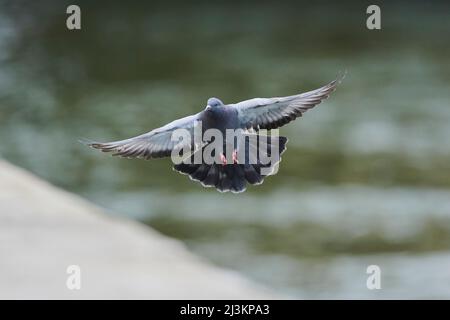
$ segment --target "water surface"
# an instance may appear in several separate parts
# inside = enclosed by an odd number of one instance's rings
[[[322,3],[313,6],[267,3],[230,5],[223,3],[170,6],[138,4],[124,6],[110,1],[107,6],[82,0],[82,31],[68,31],[65,27],[65,8],[69,3],[64,1],[44,4],[4,1],[0,5],[0,155],[61,187],[79,194],[117,214],[140,219],[165,234],[181,239],[195,252],[216,264],[237,270],[289,296],[304,298],[450,298],[449,252],[450,248],[450,43],[444,40],[450,29],[449,6],[443,2],[434,4],[416,3],[382,5],[382,31],[370,31],[365,28],[365,3],[341,6]],[[290,139],[279,174],[241,195],[223,194],[207,189],[172,171],[170,160],[148,161],[112,158],[85,148],[76,141],[82,137],[100,140],[116,140],[139,134],[183,116],[198,112],[210,96],[216,96],[229,103],[253,97],[287,95],[316,88],[332,80],[343,70],[349,72],[344,82],[332,97],[299,120],[280,131]],[[366,287],[366,267],[371,264],[379,264],[383,273],[382,291],[369,291]]]

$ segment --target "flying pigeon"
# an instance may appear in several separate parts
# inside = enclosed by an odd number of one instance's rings
[[[153,159],[173,156],[174,152],[178,153],[183,147],[191,151],[181,162],[174,164],[173,169],[189,176],[192,180],[200,182],[204,187],[214,187],[221,192],[230,191],[234,193],[245,192],[247,184],[256,185],[263,183],[265,177],[273,173],[275,168],[281,160],[281,154],[286,150],[287,138],[282,136],[263,135],[261,129],[269,130],[279,128],[301,116],[308,110],[316,106],[328,97],[342,80],[345,75],[324,86],[312,91],[284,97],[264,98],[256,98],[232,104],[225,104],[217,98],[208,99],[206,108],[197,114],[176,120],[166,125],[141,135],[124,140],[102,143],[90,141],[83,141],[89,146],[105,152],[114,152],[114,155],[129,158]],[[191,139],[187,139],[181,142],[173,137],[174,133],[181,129],[195,136],[195,128],[201,123],[202,134],[209,129],[216,129],[225,136],[225,131],[230,129],[243,131],[247,138],[243,145],[247,147],[242,153],[233,141],[223,140],[223,148],[231,145],[233,151],[230,158],[223,153],[217,155],[218,162],[210,163],[192,161],[199,152],[203,152],[213,142],[202,140],[200,144]],[[269,155],[274,152],[278,157],[276,161],[269,163],[263,163],[258,155],[262,148]],[[249,142],[252,136],[260,138],[265,143],[257,142]],[[252,152],[257,154],[252,158]]]

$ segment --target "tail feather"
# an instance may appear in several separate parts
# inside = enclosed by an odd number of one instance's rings
[[[262,183],[264,179],[263,178],[257,170],[254,165],[247,164],[245,165],[244,166],[244,172],[245,178],[248,182],[249,183],[253,185],[260,184]]]
[[[230,176],[230,170],[226,170],[228,166],[222,166],[224,167],[220,168],[218,184],[217,182],[216,187],[218,191],[225,192],[230,191],[232,184],[232,176]]]
[[[219,171],[217,166],[211,165],[208,171],[208,173],[204,180],[202,182],[203,185],[206,186],[216,186],[219,180]]]
[[[244,166],[238,165],[233,168],[235,168],[234,177],[232,178],[232,182],[231,191],[234,192],[241,192],[245,190],[246,186],[246,180],[244,171],[243,167]]]
[[[203,181],[208,173],[209,169],[209,166],[205,164],[200,164],[197,169],[192,173],[190,175],[193,179],[199,181]]]
[[[270,169],[276,166],[281,159],[281,156],[275,163],[263,164],[259,162],[255,164],[246,163],[240,164],[230,164],[226,165],[218,164],[191,164],[181,163],[174,166],[174,170],[190,176],[194,180],[201,182],[204,187],[213,187],[222,192],[230,191],[234,193],[239,193],[245,191],[247,183],[254,185],[260,184],[264,182],[264,178],[271,174],[262,171],[263,168]],[[277,137],[279,142],[279,154],[281,155],[286,149],[287,138],[283,137]],[[272,138],[268,138],[267,145],[268,149],[267,151],[270,157]],[[246,161],[250,159],[250,155],[246,155]],[[251,144],[249,148],[255,148]]]

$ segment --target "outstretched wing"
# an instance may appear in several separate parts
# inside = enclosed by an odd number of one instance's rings
[[[199,119],[199,114],[198,114],[179,119],[174,121],[162,127],[138,136],[124,140],[102,143],[89,141],[83,142],[92,147],[100,150],[104,152],[114,152],[114,155],[130,158],[145,158],[143,159],[160,158],[170,156],[174,148],[182,148],[186,146],[193,147],[193,141],[194,127]],[[172,133],[178,129],[186,129],[192,138],[191,140],[183,139],[180,141],[172,141]]]
[[[298,117],[302,116],[303,113],[317,105],[327,98],[336,88],[338,84],[342,81],[343,76],[318,89],[304,93],[296,95],[284,97],[266,98],[255,98],[230,105],[237,109],[241,128],[266,129],[272,129],[280,127],[294,120]]]

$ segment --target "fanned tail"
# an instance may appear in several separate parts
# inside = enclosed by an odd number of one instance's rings
[[[191,156],[192,163],[182,163],[174,165],[174,170],[187,175],[193,180],[199,182],[206,187],[214,187],[221,192],[226,192],[230,191],[234,193],[240,193],[245,191],[247,183],[253,185],[263,184],[265,176],[272,175],[281,160],[281,154],[286,150],[287,138],[280,136],[267,138],[267,155],[271,156],[273,140],[277,138],[278,144],[278,151],[279,155],[274,163],[263,164],[254,152],[261,148],[261,144],[255,145],[251,141],[247,146],[248,153],[245,156],[245,163],[240,163],[223,165],[219,163],[209,164],[193,164],[194,155]],[[251,157],[257,157],[256,159]]]

